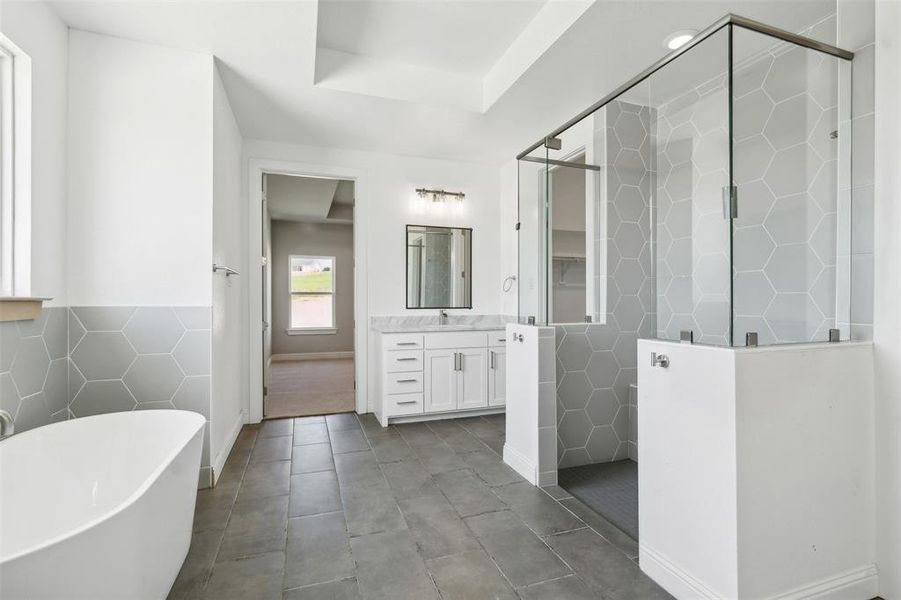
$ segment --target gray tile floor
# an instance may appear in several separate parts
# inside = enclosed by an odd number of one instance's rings
[[[273,421],[244,427],[215,489],[198,491],[192,547],[169,598],[254,599],[471,599],[486,598],[648,600],[670,597],[637,568],[635,542],[560,488],[535,489],[503,463],[504,415],[392,426],[383,430],[371,415],[345,414]]]

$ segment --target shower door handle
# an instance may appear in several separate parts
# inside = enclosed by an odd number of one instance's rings
[[[651,362],[652,367],[656,367],[667,368],[669,365],[669,358],[665,355],[652,352],[651,357],[652,361]]]

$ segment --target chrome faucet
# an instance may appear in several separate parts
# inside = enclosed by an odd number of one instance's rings
[[[439,319],[440,325],[445,325],[448,323],[449,317],[448,313],[445,309],[441,309],[439,315]]]
[[[1,440],[13,435],[14,431],[14,426],[13,419],[9,412],[0,409],[0,440]]]

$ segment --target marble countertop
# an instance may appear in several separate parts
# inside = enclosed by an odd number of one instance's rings
[[[427,316],[384,316],[371,318],[371,330],[385,333],[426,332],[479,331],[504,330],[507,324],[516,322],[515,317],[500,315],[450,315],[447,324],[441,324],[437,315]]]

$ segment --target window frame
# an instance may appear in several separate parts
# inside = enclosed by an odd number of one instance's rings
[[[337,333],[336,296],[337,272],[337,256],[326,256],[302,254],[288,254],[288,327],[285,332],[289,335],[324,335]],[[293,292],[293,274],[291,266],[295,259],[328,260],[331,264],[331,290],[327,292]],[[330,294],[331,300],[331,325],[315,327],[295,327],[292,320],[293,314],[293,302],[294,296],[321,296]]]
[[[30,57],[7,37],[0,33],[0,120],[0,297],[31,297],[31,250],[32,234],[31,230],[32,208],[31,204],[32,128],[32,65]]]

